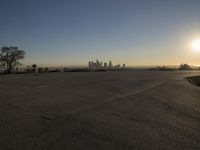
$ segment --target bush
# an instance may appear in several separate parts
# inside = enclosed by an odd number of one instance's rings
[[[179,68],[179,70],[192,70],[192,68],[187,64],[181,64]]]

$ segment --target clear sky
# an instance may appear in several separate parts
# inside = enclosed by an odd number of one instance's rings
[[[39,65],[87,65],[88,60],[94,60],[98,58],[103,61],[107,61],[111,60],[115,63],[125,63],[130,66],[163,65],[177,65],[183,62],[193,65],[200,65],[200,52],[193,51],[191,47],[191,42],[200,37],[200,0],[0,0],[0,46],[17,46],[26,51],[26,59],[22,62],[26,65],[35,63]]]

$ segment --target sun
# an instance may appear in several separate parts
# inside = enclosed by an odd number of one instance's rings
[[[196,39],[198,40],[194,40],[192,43],[192,46],[193,50],[198,51],[200,52],[200,39]]]

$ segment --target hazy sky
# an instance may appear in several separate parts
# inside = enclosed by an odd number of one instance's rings
[[[23,64],[31,64],[35,63],[39,65],[87,65],[88,61],[98,58],[103,61],[113,60],[113,63],[125,63],[132,66],[155,65],[176,65],[182,62],[188,63],[194,65],[200,64],[200,52],[193,51],[190,43],[194,40],[200,37],[200,0],[0,0],[0,46],[17,46],[25,50],[27,54]]]

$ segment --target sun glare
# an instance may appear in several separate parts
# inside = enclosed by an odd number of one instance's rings
[[[193,50],[198,51],[200,52],[200,39],[196,39],[198,40],[194,40],[192,43],[192,46]]]

